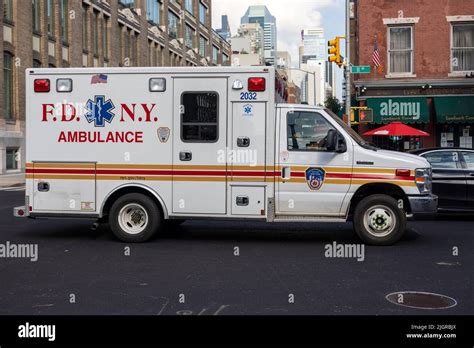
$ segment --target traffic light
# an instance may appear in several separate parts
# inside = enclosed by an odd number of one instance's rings
[[[345,37],[339,37],[338,35],[335,39],[328,41],[328,47],[329,45],[328,54],[329,54],[328,61],[330,62],[334,62],[340,67],[343,65],[344,59],[341,55],[340,48],[340,40]]]
[[[372,123],[373,121],[373,109],[367,109],[363,110],[360,110],[359,117],[359,122],[362,123]]]
[[[353,109],[351,109],[350,113],[350,117],[351,123],[354,123],[356,121],[355,118],[355,110]]]

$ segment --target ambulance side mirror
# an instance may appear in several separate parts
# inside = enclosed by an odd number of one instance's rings
[[[337,143],[337,131],[334,129],[330,129],[327,134],[326,139],[326,147],[328,151],[336,151]]]
[[[326,141],[327,145],[326,147],[328,151],[333,151],[339,153],[345,153],[347,150],[347,146],[344,137],[339,132],[334,129],[330,129],[328,132]]]

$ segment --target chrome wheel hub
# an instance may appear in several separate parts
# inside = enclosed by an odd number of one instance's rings
[[[124,206],[120,211],[118,217],[118,221],[120,226],[123,231],[129,234],[138,234],[142,232],[146,227],[148,223],[148,215],[145,209],[140,205],[136,203],[131,203]]]

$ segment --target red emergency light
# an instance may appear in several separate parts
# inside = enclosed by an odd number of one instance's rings
[[[265,78],[259,77],[248,78],[248,90],[252,92],[262,92],[266,90],[266,82]]]
[[[35,79],[34,82],[34,91],[37,93],[46,93],[50,91],[50,80],[48,79]]]

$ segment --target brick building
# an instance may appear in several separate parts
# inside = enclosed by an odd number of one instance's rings
[[[427,138],[410,138],[398,143],[386,137],[372,137],[372,141],[383,147],[404,150],[410,148],[440,146],[446,147],[459,146],[473,148],[474,129],[474,1],[430,0],[354,0],[351,13],[351,57],[353,65],[371,65],[372,73],[354,75],[354,84],[352,88],[352,96],[356,105],[371,107],[374,111],[374,123],[370,125],[358,125],[360,133],[393,121],[401,121],[432,134]]]
[[[25,116],[24,74],[26,68],[37,67],[78,67],[173,66],[230,65],[231,46],[213,30],[211,24],[212,0],[0,0],[3,11],[0,15],[0,52],[0,78],[3,82],[0,86],[0,174],[21,172],[23,165],[24,122]]]

